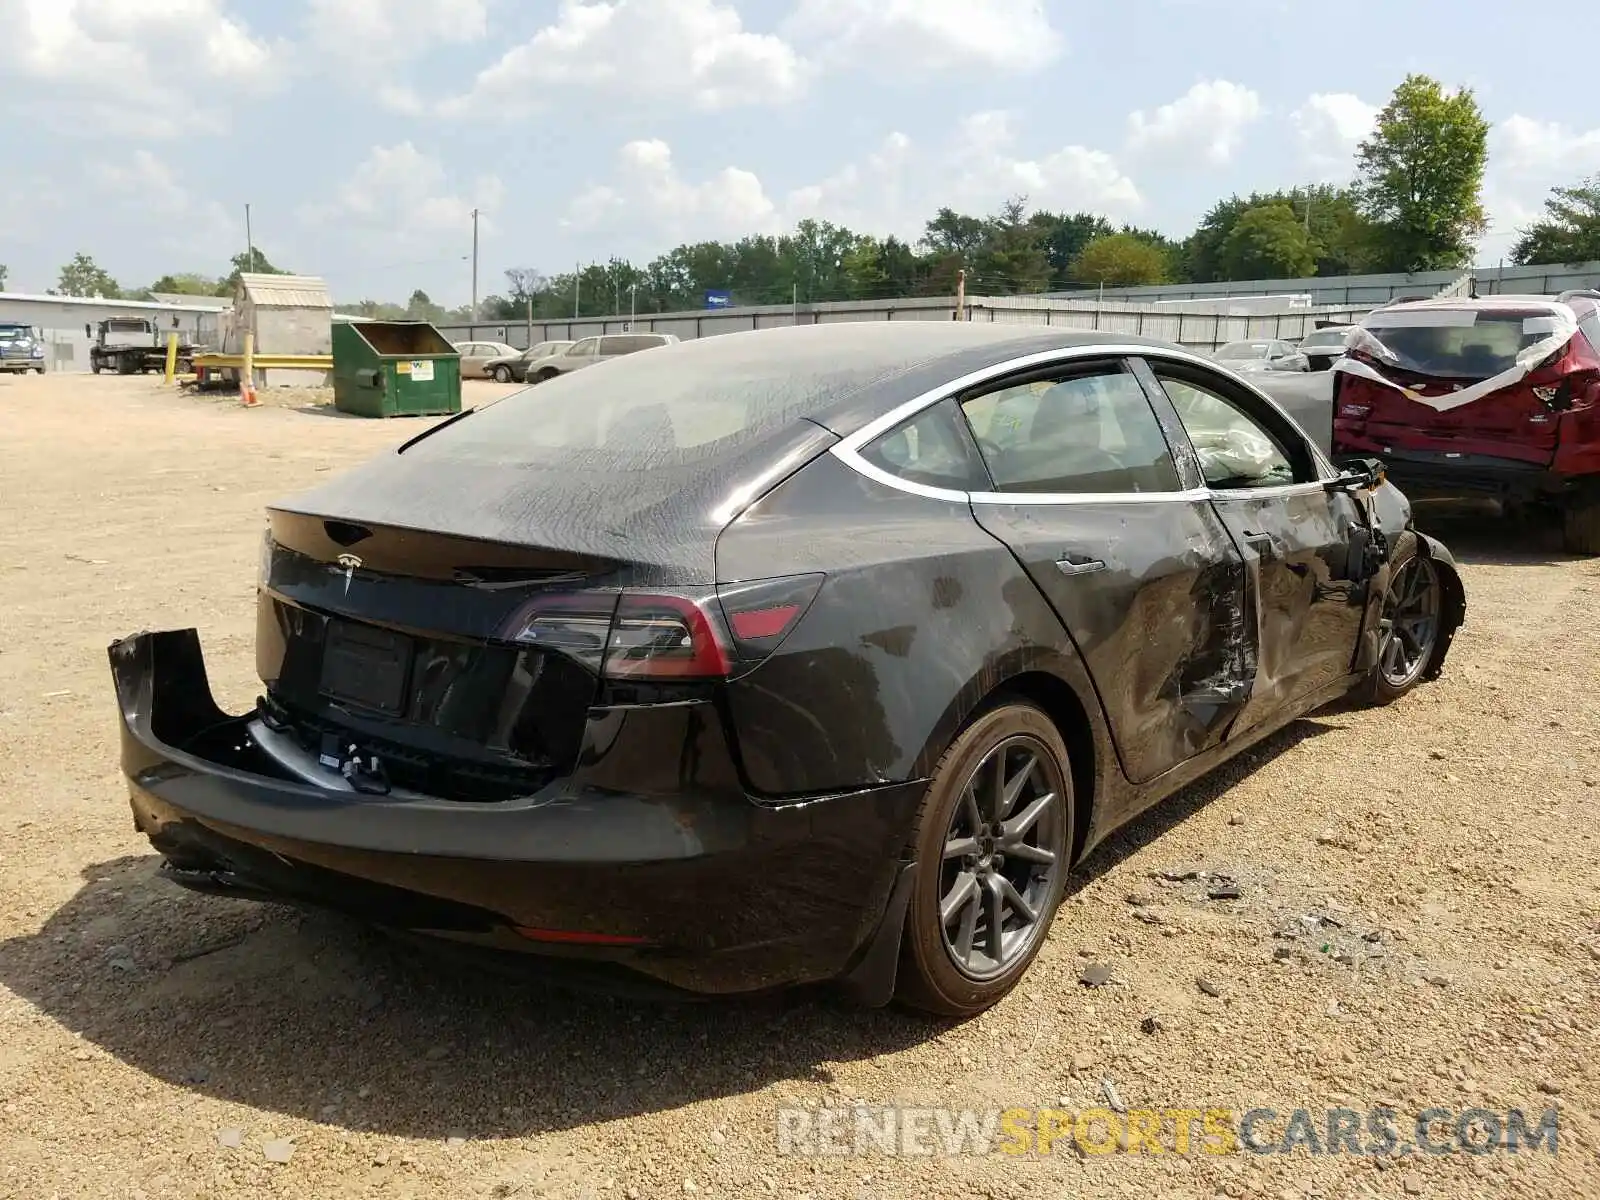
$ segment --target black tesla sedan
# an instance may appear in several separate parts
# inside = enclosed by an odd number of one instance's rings
[[[1447,548],[1412,527],[1408,503],[1371,461],[1338,470],[1268,397],[1216,364],[1170,344],[1037,327],[908,322],[787,328],[693,340],[558,379],[444,422],[364,466],[270,509],[261,563],[256,664],[264,689],[253,712],[229,716],[213,702],[195,630],[137,634],[110,647],[133,810],[173,880],[199,890],[332,907],[393,929],[582,961],[572,964],[703,996],[839,980],[861,1000],[956,1015],[983,1010],[1012,988],[1040,949],[1074,863],[1132,815],[1287,723],[1348,693],[1383,703],[1437,674],[1464,613],[1463,585]]]

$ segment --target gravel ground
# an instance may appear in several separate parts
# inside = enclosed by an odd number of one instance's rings
[[[474,1197],[485,1196],[1139,1197],[1600,1196],[1600,846],[1596,832],[1600,567],[1469,517],[1438,521],[1466,564],[1470,614],[1444,678],[1385,711],[1319,713],[1148,815],[1092,858],[1026,985],[983,1018],[952,1027],[801,994],[751,1003],[672,1007],[566,996],[421,957],[338,919],[188,895],[157,881],[149,846],[132,831],[118,766],[106,644],[141,627],[199,626],[220,700],[238,706],[253,698],[253,583],[262,505],[415,433],[426,423],[337,418],[308,396],[247,411],[233,400],[176,395],[145,379],[51,376],[0,382],[6,449],[0,476],[0,816],[9,835],[0,876],[0,1197]],[[1378,1157],[1337,1154],[1072,1153],[1070,1138],[1046,1155],[804,1157],[778,1154],[778,1109],[856,1102],[979,1109],[1100,1106],[1107,1081],[1127,1108],[1315,1109],[1393,1104],[1405,1122],[1426,1108],[1560,1111],[1559,1153]],[[1239,899],[1208,899],[1222,874],[1236,881]],[[1110,968],[1102,987],[1078,982],[1086,963]]]

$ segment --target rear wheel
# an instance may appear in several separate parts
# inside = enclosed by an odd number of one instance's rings
[[[963,731],[937,765],[917,822],[914,845],[919,867],[907,917],[896,998],[906,1006],[941,1016],[969,1017],[992,1006],[1016,985],[1039,952],[1064,891],[1073,837],[1074,804],[1067,750],[1058,730],[1046,714],[1030,704],[1011,702],[986,712]]]
[[[1420,683],[1438,649],[1443,605],[1443,592],[1437,566],[1413,545],[1392,563],[1388,590],[1384,600],[1379,626],[1378,661],[1363,689],[1361,700],[1374,705],[1388,704]]]
[[[534,383],[545,382],[556,377],[560,373],[553,369],[547,368],[538,372],[533,378]]]
[[[1565,508],[1563,512],[1563,549],[1569,553],[1591,556],[1600,555],[1600,504],[1590,503]]]
[[[512,381],[512,373],[509,367],[502,365],[494,367],[493,375],[496,382],[504,384]]]

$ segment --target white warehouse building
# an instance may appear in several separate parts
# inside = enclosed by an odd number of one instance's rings
[[[221,316],[231,308],[231,301],[224,298],[171,296],[145,301],[0,292],[0,323],[23,323],[39,331],[46,348],[47,371],[87,371],[89,367],[89,348],[95,338],[92,331],[99,321],[115,318],[142,318],[152,321],[160,331],[176,330],[184,341],[216,344]]]

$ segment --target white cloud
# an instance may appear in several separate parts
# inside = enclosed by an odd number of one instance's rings
[[[221,128],[225,102],[216,101],[216,84],[225,83],[229,92],[270,90],[275,82],[275,47],[255,36],[241,20],[229,13],[226,0],[166,0],[156,5],[131,4],[123,0],[0,0],[0,27],[7,34],[0,66],[0,87],[16,107],[60,129],[81,133],[136,134],[147,139]]]
[[[633,105],[684,104],[699,110],[720,110],[747,104],[779,103],[797,96],[804,88],[809,69],[787,42],[775,36],[747,31],[736,8],[713,0],[563,0],[557,19],[478,74],[471,91],[446,103],[446,113],[476,112],[510,115],[598,96]]]
[[[1492,126],[1489,136],[1489,158],[1485,176],[1484,202],[1491,226],[1482,244],[1485,259],[1506,250],[1521,228],[1543,216],[1543,203],[1554,186],[1575,184],[1600,171],[1600,128],[1578,131],[1558,122],[1542,121],[1516,114]]]
[[[1290,121],[1305,159],[1329,182],[1348,180],[1353,173],[1355,156],[1359,145],[1372,131],[1379,109],[1350,93],[1318,93],[1310,96],[1305,103],[1291,114]]]
[[[1048,64],[1060,54],[1064,39],[1051,25],[1042,0],[877,0],[876,4],[855,0],[801,0],[783,30],[790,38],[817,46],[818,57],[831,65],[852,64],[919,72],[963,68],[986,68],[1031,71]]]
[[[618,155],[618,174],[612,183],[590,187],[573,199],[561,224],[575,232],[631,223],[672,242],[678,242],[776,232],[781,224],[777,208],[754,173],[735,167],[726,167],[699,183],[688,182],[678,170],[669,146],[661,140],[637,140],[624,145]]]
[[[1245,128],[1262,116],[1263,108],[1257,92],[1224,79],[1197,83],[1180,98],[1149,113],[1134,111],[1129,118],[1129,148],[1137,152],[1164,151],[1176,158],[1199,158],[1215,166],[1229,162],[1240,143]]]
[[[1023,193],[1031,208],[1099,211],[1115,217],[1130,217],[1144,206],[1138,190],[1109,154],[1074,144],[1035,156],[1019,154],[1012,114],[989,111],[966,118],[945,145],[919,146],[902,133],[892,133],[859,161],[847,164],[817,182],[792,188],[777,204],[763,180],[749,170],[729,166],[696,181],[682,174],[667,143],[658,140],[632,141],[621,149],[614,177],[583,189],[568,205],[562,225],[567,231],[629,241],[628,253],[652,253],[668,245],[704,239],[731,240],[750,234],[771,235],[790,229],[805,217],[825,220],[866,233],[916,240],[937,203],[976,213],[994,212],[1009,198]]]
[[[951,157],[958,168],[953,191],[962,204],[986,212],[994,209],[1011,196],[1025,193],[1032,208],[1094,211],[1115,217],[1129,217],[1144,205],[1137,187],[1109,153],[1079,145],[1066,145],[1034,158],[1017,154],[1014,148],[1018,139],[1013,114],[993,111],[971,115],[959,124]]]
[[[327,59],[339,77],[368,89],[385,107],[417,115],[425,109],[424,101],[409,84],[395,82],[393,70],[398,65],[430,53],[438,43],[468,44],[483,40],[489,33],[488,0],[308,0],[306,36],[309,49]]]
[[[469,248],[472,209],[480,210],[480,237],[496,232],[495,216],[504,199],[505,189],[496,175],[486,175],[471,181],[452,180],[438,159],[417,149],[409,140],[392,146],[375,146],[328,201],[304,206],[298,215],[305,226],[337,228],[340,237],[355,237],[370,247],[411,252],[436,260],[442,249],[457,245]]]
[[[125,157],[96,162],[89,170],[90,180],[104,198],[115,197],[120,205],[145,225],[149,241],[165,251],[182,253],[187,261],[206,262],[238,252],[229,248],[243,235],[242,217],[232,218],[217,200],[198,194],[183,182],[171,166],[148,149],[140,149]]]

